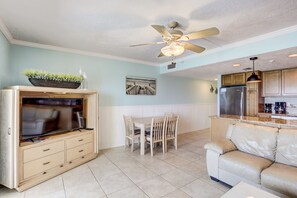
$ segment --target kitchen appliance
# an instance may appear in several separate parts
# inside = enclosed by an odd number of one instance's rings
[[[286,102],[275,102],[275,113],[278,114],[286,114]]]
[[[272,113],[272,103],[265,103],[264,106],[264,113]]]
[[[246,115],[246,86],[236,86],[232,87],[224,87],[220,89],[220,114],[237,115],[242,116]]]

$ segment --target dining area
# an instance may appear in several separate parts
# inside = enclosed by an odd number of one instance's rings
[[[168,152],[168,144],[173,143],[175,151],[177,148],[177,135],[179,116],[173,113],[165,113],[164,116],[135,117],[127,115],[123,115],[124,122],[125,126],[125,148],[130,147],[132,153],[135,149],[135,144],[139,145],[140,155],[145,155],[148,149],[152,157],[154,154],[154,148],[159,147],[157,146],[162,146],[163,153]],[[149,144],[149,149],[147,148]]]

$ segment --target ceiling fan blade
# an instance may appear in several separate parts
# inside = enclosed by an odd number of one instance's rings
[[[142,44],[130,45],[130,47],[134,47],[148,45],[158,44],[162,44],[165,42],[161,41],[163,42],[154,42],[144,43]]]
[[[183,35],[179,40],[187,41],[190,40],[198,39],[206,37],[215,35],[219,34],[219,29],[215,28],[217,27],[214,27],[207,29],[191,33],[187,34],[188,35]]]
[[[200,53],[204,51],[205,49],[206,48],[200,47],[200,46],[189,43],[184,43],[184,48],[191,51],[198,53]]]
[[[163,57],[164,55],[161,51],[160,54],[159,53],[158,57]]]
[[[164,26],[160,25],[151,25],[154,29],[160,33],[163,37],[172,37],[172,36],[169,32]]]

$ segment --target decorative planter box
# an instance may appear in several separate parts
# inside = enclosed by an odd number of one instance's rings
[[[82,83],[74,82],[58,81],[52,80],[48,80],[32,78],[28,78],[32,85],[36,86],[47,87],[53,87],[62,88],[77,89],[80,85]]]

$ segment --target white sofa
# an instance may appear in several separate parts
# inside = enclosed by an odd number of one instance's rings
[[[227,138],[204,145],[207,150],[207,168],[209,176],[216,181],[221,181],[232,186],[237,185],[240,181],[244,181],[280,194],[292,197],[297,197],[297,129],[280,129],[271,127],[242,123],[237,123],[237,124],[229,126],[226,137]]]

